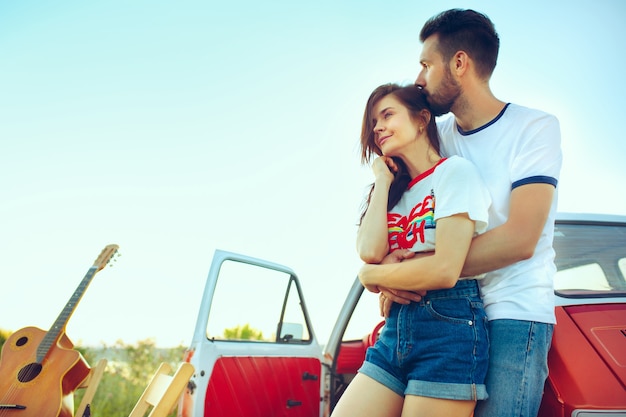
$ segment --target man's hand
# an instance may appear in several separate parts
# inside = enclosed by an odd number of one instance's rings
[[[393,251],[386,255],[380,263],[381,264],[386,264],[399,263],[407,259],[413,258],[415,256],[415,252],[411,251],[407,249],[399,249],[394,251]]]
[[[379,304],[381,315],[388,318],[391,307],[394,302],[401,304],[410,304],[410,302],[419,302],[426,293],[426,291],[413,292],[411,291],[391,289],[379,286],[375,292],[379,292]],[[381,262],[381,264],[398,263],[411,258],[415,257],[415,252],[408,250],[396,250],[387,255]]]

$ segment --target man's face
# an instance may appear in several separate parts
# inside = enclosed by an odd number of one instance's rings
[[[433,35],[425,40],[420,58],[421,70],[415,82],[415,84],[421,87],[426,93],[428,102],[434,114],[438,116],[445,114],[451,111],[456,101],[461,94],[461,86],[454,78],[450,69],[450,63],[444,61],[443,57],[438,49],[438,35]]]

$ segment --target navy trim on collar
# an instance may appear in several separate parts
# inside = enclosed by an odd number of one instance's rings
[[[506,103],[504,107],[501,111],[494,119],[482,126],[472,130],[468,131],[463,131],[457,123],[456,127],[457,125],[457,130],[461,135],[466,136],[476,133],[492,125],[498,121],[502,116],[508,107],[510,103]]]
[[[520,186],[530,184],[548,184],[553,185],[556,189],[558,181],[557,179],[549,176],[532,176],[513,182],[511,189],[512,190]]]

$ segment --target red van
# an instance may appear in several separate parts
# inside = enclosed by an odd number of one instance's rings
[[[290,268],[247,256],[217,250],[214,255],[200,307],[193,338],[185,359],[193,364],[196,370],[181,401],[178,417],[267,417],[271,416],[320,417],[328,415],[364,360],[365,351],[374,341],[383,322],[378,314],[377,297],[365,295],[357,278],[350,290],[326,345],[322,347],[316,338],[297,276]],[[539,417],[626,417],[626,216],[616,216],[559,214],[555,234],[556,263],[558,268],[555,286],[557,324],[549,357],[549,373]]]

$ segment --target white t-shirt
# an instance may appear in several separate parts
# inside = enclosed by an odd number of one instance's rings
[[[555,117],[546,113],[509,103],[496,118],[480,128],[467,132],[460,132],[453,116],[438,122],[443,155],[459,155],[473,162],[488,187],[492,200],[492,205],[489,211],[489,230],[502,225],[508,217],[511,191],[516,187],[532,183],[547,183],[557,186],[562,162],[562,154],[560,144],[560,129],[558,121]],[[489,319],[513,319],[555,323],[553,281],[556,270],[552,245],[557,201],[555,195],[549,215],[533,256],[529,259],[489,273],[481,282],[481,293]]]
[[[475,222],[475,234],[480,234],[487,230],[488,220],[488,211],[491,201],[488,191],[475,166],[467,160],[457,156],[453,156],[446,159],[442,159],[437,165],[413,179],[399,201],[387,214],[390,251],[401,249],[409,249],[415,252],[433,251],[435,247],[435,230],[437,220],[457,214],[467,213],[469,218]]]

